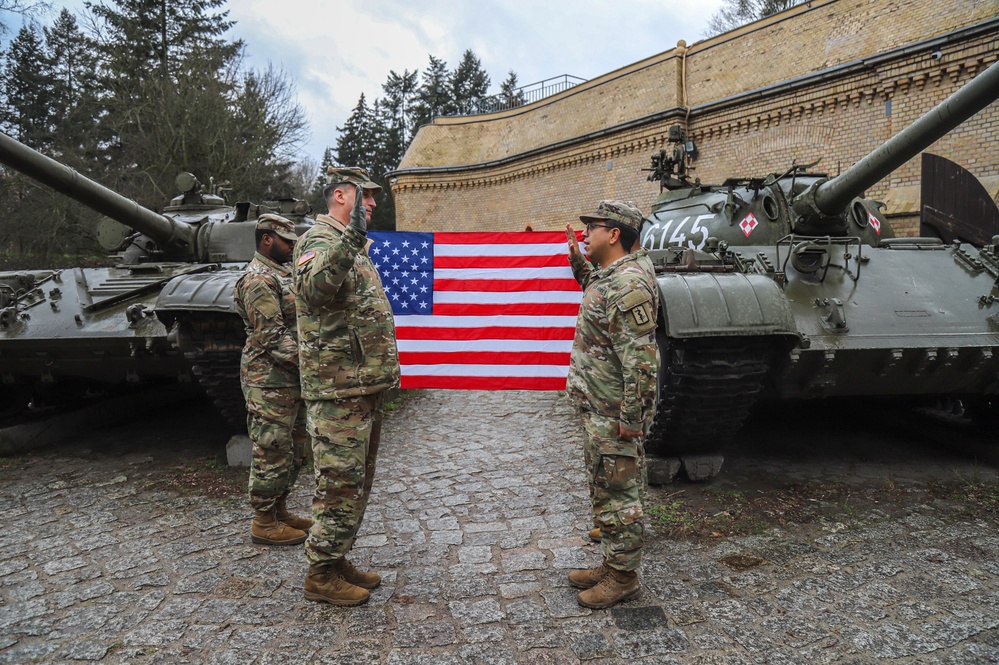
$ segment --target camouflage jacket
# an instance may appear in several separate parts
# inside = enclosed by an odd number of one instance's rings
[[[247,339],[242,352],[240,378],[243,385],[258,387],[286,387],[299,385],[298,352],[295,306],[291,271],[289,267],[280,265],[256,252],[254,258],[236,284],[234,291],[234,304],[246,327]]]
[[[306,400],[340,399],[379,392],[399,385],[400,373],[393,314],[376,269],[365,251],[365,235],[325,215],[319,215],[313,227],[296,242],[293,260],[299,337],[302,393]]]
[[[595,269],[581,255],[570,260],[574,275],[584,290],[571,356],[566,391],[585,408],[608,417],[617,417],[624,428],[631,430],[647,432],[655,411],[659,357],[655,336],[656,320],[658,308],[658,291],[651,262],[643,249],[615,261],[605,268]]]

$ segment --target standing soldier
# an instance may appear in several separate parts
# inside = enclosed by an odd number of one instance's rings
[[[382,190],[361,168],[330,168],[324,195],[330,214],[318,216],[315,225],[301,237],[294,254],[295,286],[300,346],[302,393],[306,403],[317,481],[312,511],[315,521],[305,546],[310,565],[304,584],[304,598],[347,607],[367,602],[370,590],[380,585],[380,575],[358,570],[346,557],[352,547],[365,512],[372,485],[380,436],[383,392],[399,385],[400,371],[392,312],[377,271],[366,252],[367,222],[375,205],[374,195]]]
[[[575,399],[585,436],[583,449],[595,524],[599,529],[603,561],[596,569],[570,571],[569,582],[582,590],[577,599],[582,606],[605,609],[640,592],[638,573],[643,542],[643,500],[645,488],[644,438],[652,422],[655,407],[659,358],[655,335],[659,291],[645,249],[632,253],[644,217],[632,202],[601,200],[595,213],[579,217],[587,225],[582,237],[592,266],[582,257],[572,225],[566,227],[570,264],[584,292],[578,317],[567,382],[567,393]]]
[[[249,499],[255,513],[251,528],[251,542],[272,545],[292,545],[302,543],[312,520],[291,516],[286,509],[287,498],[304,463],[308,437],[299,379],[297,333],[291,270],[289,264],[297,237],[293,222],[273,213],[260,216],[255,232],[257,249],[253,259],[236,284],[234,295],[235,306],[246,326],[247,340],[242,352],[240,377],[248,413],[248,434],[254,443],[249,482]]]

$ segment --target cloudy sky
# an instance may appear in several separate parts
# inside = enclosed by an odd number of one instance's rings
[[[369,102],[382,95],[381,86],[390,71],[425,69],[429,54],[444,60],[452,70],[469,47],[479,57],[492,82],[490,93],[495,93],[511,69],[517,73],[519,82],[524,85],[565,74],[590,79],[674,47],[681,38],[689,44],[703,39],[708,20],[722,4],[722,0],[370,0],[232,0],[227,6],[236,24],[230,36],[246,41],[249,65],[262,70],[269,62],[289,73],[296,83],[298,98],[311,124],[311,141],[302,147],[303,154],[318,161],[327,145],[335,145],[337,126],[342,126],[363,92]],[[46,26],[63,6],[79,14],[84,0],[52,1],[54,14],[41,20]],[[4,17],[16,33],[16,18]]]

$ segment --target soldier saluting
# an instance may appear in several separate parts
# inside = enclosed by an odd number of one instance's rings
[[[644,250],[631,251],[636,244],[643,217],[632,202],[601,200],[595,213],[579,217],[586,225],[583,238],[592,267],[582,256],[572,225],[565,226],[572,272],[584,291],[578,316],[567,381],[567,392],[575,401],[584,432],[583,449],[593,511],[593,520],[599,529],[603,561],[596,569],[570,571],[569,582],[582,590],[577,602],[591,608],[607,608],[640,592],[638,573],[643,543],[643,499],[645,491],[644,441],[655,411],[659,355],[655,339],[658,293],[653,268]]]
[[[366,254],[367,223],[376,204],[373,196],[382,189],[360,168],[329,168],[324,196],[330,214],[318,216],[314,225],[295,246],[294,265],[302,391],[307,407],[308,430],[312,437],[317,486],[312,506],[315,521],[305,545],[310,566],[304,584],[305,599],[349,606],[367,602],[370,590],[380,585],[378,574],[358,570],[346,557],[352,547],[365,512],[372,485],[380,436],[383,392],[399,385],[400,373],[393,315],[375,266]]]

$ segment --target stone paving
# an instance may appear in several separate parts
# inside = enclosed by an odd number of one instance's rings
[[[587,498],[572,412],[560,393],[426,392],[411,395],[387,421],[373,499],[352,559],[383,574],[384,583],[361,608],[340,608],[303,601],[302,586],[306,565],[302,549],[257,547],[249,542],[249,510],[242,499],[221,500],[145,489],[149,455],[100,456],[81,448],[100,446],[100,437],[26,457],[0,471],[3,529],[0,533],[0,663],[395,663],[669,663],[729,664],[796,663],[999,663],[999,534],[993,524],[948,521],[931,506],[916,506],[901,520],[870,520],[810,537],[774,530],[762,536],[722,539],[707,545],[652,538],[642,567],[643,595],[609,611],[580,608],[564,577],[569,569],[596,564],[599,549],[585,540]],[[291,503],[304,508],[311,493],[304,482]]]

